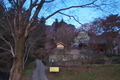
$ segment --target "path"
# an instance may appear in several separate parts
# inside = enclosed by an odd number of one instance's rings
[[[33,77],[32,75],[33,80],[48,80],[48,78],[46,76],[45,72],[46,66],[44,66],[44,63],[43,65],[42,60],[38,60],[37,58],[36,63],[36,68],[33,72]]]

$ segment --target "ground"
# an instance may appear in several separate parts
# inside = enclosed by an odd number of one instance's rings
[[[24,73],[24,78],[22,80],[39,80],[39,79],[42,80],[120,80],[119,77],[120,79],[119,75],[120,77],[120,64],[90,64],[77,66],[75,67],[76,66],[72,67],[74,66],[70,67],[60,67],[60,72],[58,73],[51,73],[49,72],[49,68],[45,70],[45,66],[43,64],[41,60],[37,60],[29,64],[27,68],[26,66],[25,75]],[[109,58],[112,59],[116,59],[116,57],[111,57],[113,58]],[[41,77],[41,76],[45,78],[43,79]],[[50,64],[49,66],[51,66]],[[37,77],[35,77],[36,75]],[[35,78],[36,78],[38,79],[36,79]],[[34,77],[34,79],[33,78]]]
[[[50,73],[48,70],[47,72],[47,76],[49,80],[120,80],[120,66],[119,64],[111,65],[104,65],[95,64],[91,65],[84,65],[77,67],[60,67],[60,72],[58,73]]]
[[[42,62],[42,60],[36,59],[37,60],[28,65],[28,67],[26,67],[26,69],[24,73],[24,75],[22,79],[23,80],[48,80],[47,75],[46,77],[45,71],[48,67],[45,66]]]

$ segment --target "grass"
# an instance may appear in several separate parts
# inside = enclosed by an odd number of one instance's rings
[[[58,73],[51,73],[48,71],[46,72],[47,76],[49,79],[50,80],[120,80],[120,64],[117,64],[113,65],[85,65],[78,67],[60,67],[60,72]]]
[[[120,59],[120,56],[113,56],[108,58],[111,60],[118,59]]]
[[[24,75],[24,77],[27,77],[31,75],[31,71],[29,70],[25,70]]]
[[[34,71],[35,65],[35,61],[30,63],[29,63],[25,66],[25,70],[23,75],[25,76],[23,77],[27,77],[31,75],[32,71],[33,69]]]
[[[98,76],[92,73],[87,73],[89,74],[85,74],[78,76],[81,78],[98,78]]]

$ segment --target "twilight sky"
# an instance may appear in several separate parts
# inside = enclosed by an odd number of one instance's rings
[[[96,18],[107,16],[110,14],[119,14],[120,16],[120,1],[118,0],[99,0],[95,2],[97,5],[101,5],[99,4],[103,3],[108,5],[104,5],[98,8],[93,8],[95,7],[89,8],[92,6],[85,8],[73,8],[65,11],[61,11],[62,13],[72,16],[74,16],[80,23],[85,24],[83,23],[88,23],[92,21]],[[72,6],[81,5],[83,5],[91,2],[94,0],[71,0],[73,1],[67,0],[55,0],[55,1],[50,3],[46,3],[44,4],[42,9],[40,13],[39,14],[40,17],[45,17],[49,15],[55,11],[59,9],[60,9]],[[55,15],[48,19],[46,22],[47,25],[51,25],[55,20],[56,18],[60,21],[62,19],[69,24],[75,25],[75,27],[80,27],[81,25],[72,18],[67,17],[69,16],[62,15],[58,13],[58,14]],[[27,8],[28,8],[30,3],[29,1],[31,0],[27,0],[24,6]],[[9,5],[8,1],[6,0],[4,0],[7,6],[8,5]],[[104,9],[104,11],[98,10],[101,9],[99,8]],[[108,4],[113,4],[111,5]],[[34,8],[33,11],[34,13]],[[41,0],[37,0],[39,1]],[[50,0],[46,0],[48,1]]]
[[[102,6],[101,7],[103,10],[104,8],[104,11],[98,10],[100,9],[92,8],[80,8],[72,9],[65,11],[62,12],[68,14],[66,15],[71,15],[75,17],[80,23],[85,24],[83,23],[88,23],[92,21],[96,18],[107,16],[111,14],[119,14],[120,16],[120,10],[119,12],[120,8],[120,1],[118,0],[99,0],[95,3],[99,5],[100,4],[102,3],[99,1],[105,1],[105,3],[109,4],[109,2],[113,4],[114,5],[108,6],[110,5]],[[75,27],[79,27],[82,25],[80,24],[73,19],[74,18],[69,18],[69,17],[58,14],[54,16],[48,20],[47,19],[47,24],[52,24],[53,21],[57,18],[60,20],[63,18],[66,23],[67,21],[67,23],[75,25]],[[75,0],[71,1],[67,0],[66,1],[62,0],[64,3],[65,4],[60,6],[64,6],[65,5],[69,7],[71,5],[83,5],[88,3],[92,1],[94,0],[90,0],[86,1],[88,0],[83,0],[83,3],[82,0]],[[69,1],[69,3],[66,2]],[[116,3],[113,2],[115,1]]]

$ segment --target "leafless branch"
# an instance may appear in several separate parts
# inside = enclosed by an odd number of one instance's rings
[[[16,5],[18,4],[14,1],[16,0],[13,0],[14,4],[16,4]]]
[[[31,31],[35,29],[38,25],[38,24],[34,26],[29,29]]]
[[[42,7],[45,2],[45,0],[41,0],[39,4],[36,9],[36,10],[33,15],[31,19],[31,24],[36,16],[37,16],[40,11]]]
[[[41,0],[41,1],[37,7],[35,12],[32,17],[25,30],[25,34],[30,32],[28,30],[31,30],[29,29],[30,27],[30,26],[34,20],[37,16],[41,9],[45,1],[46,0]]]
[[[11,52],[10,50],[3,47],[0,47],[0,49],[1,49]]]
[[[33,48],[34,44],[40,39],[41,35],[38,35],[37,38],[34,39],[34,41],[30,42],[32,36],[34,36],[34,32],[33,35],[32,33],[28,39],[27,38],[26,44],[26,48],[24,58],[24,62],[26,63],[28,56],[30,52],[31,48]],[[31,26],[31,31],[37,27],[35,26],[41,25],[39,24],[36,25],[32,27]],[[36,30],[35,32],[37,32]]]
[[[59,12],[60,14],[70,17],[68,18],[72,18],[81,25],[84,25],[78,21],[74,16],[71,16],[61,12]]]
[[[24,56],[24,59],[23,59],[25,64],[28,58],[28,56],[32,47],[36,43],[34,42],[29,46],[29,44],[28,43],[26,43],[26,51]],[[28,40],[27,42],[29,42]],[[29,39],[28,39],[29,40]]]
[[[14,40],[14,42],[16,47],[15,31],[17,31],[16,22],[14,17],[14,27],[13,28],[9,20],[7,15],[7,21],[8,21],[8,23],[11,30],[11,34]],[[15,56],[12,46],[9,45],[11,49],[11,53],[12,53],[13,57]],[[17,48],[15,47],[15,49]],[[16,16],[15,17],[16,17]],[[15,50],[16,51],[16,50]],[[15,53],[16,53],[16,52]]]
[[[10,46],[10,50],[0,47],[3,49],[11,52],[14,58],[15,56],[14,51],[12,45],[6,40],[1,36],[0,37],[4,42],[5,40],[5,44],[6,43]]]
[[[6,63],[7,65],[5,66],[10,66],[7,64],[11,64],[10,63],[4,60],[0,60],[0,63]]]
[[[100,10],[103,11],[103,9],[98,5],[96,5],[94,4],[95,7]]]
[[[35,40],[34,42],[29,45],[29,43],[28,43],[30,39],[29,37],[27,41],[26,40],[27,44],[26,42],[26,49],[28,46],[28,50],[27,48],[26,50],[24,58],[24,62],[26,63],[27,59],[31,49],[36,42],[41,36],[40,34]]]
[[[34,3],[32,3],[32,0],[30,2],[30,6],[27,11],[26,17],[24,23],[24,24],[28,23],[29,19],[31,15],[31,12],[34,6],[36,5],[37,1],[37,0],[34,1]]]
[[[49,3],[54,1],[56,0],[52,0],[48,1],[45,1],[45,3]]]
[[[6,24],[1,20],[0,19],[0,23],[1,27],[3,27],[6,31],[7,29],[6,28],[2,23]]]
[[[53,16],[54,15],[60,12],[60,11],[69,10],[67,9],[77,8],[82,7],[80,8],[89,7],[95,7],[93,6],[89,6],[93,4],[98,0],[94,0],[93,2],[86,4],[78,6],[71,6],[66,8],[60,9],[56,11],[44,19],[46,20]]]

